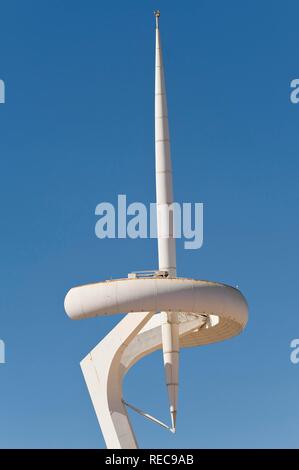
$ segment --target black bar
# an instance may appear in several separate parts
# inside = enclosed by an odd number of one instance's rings
[[[169,468],[178,466],[181,468],[187,466],[188,468],[198,466],[202,468],[211,464],[237,464],[238,466],[242,464],[263,463],[285,463],[289,461],[293,463],[299,463],[299,449],[230,449],[226,450],[222,449],[209,450],[203,449],[177,449],[123,450],[44,450],[38,449],[22,450],[24,449],[6,450],[0,450],[0,465],[6,463],[27,464],[62,464],[75,463],[84,465],[83,470],[87,470],[86,465],[93,464],[104,466],[108,469],[115,466],[140,469],[146,467],[154,468],[155,466],[168,465]]]

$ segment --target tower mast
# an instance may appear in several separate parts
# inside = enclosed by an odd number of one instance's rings
[[[156,43],[155,66],[155,153],[157,220],[159,270],[168,272],[169,277],[176,277],[176,244],[173,232],[173,215],[172,211],[173,195],[172,170],[170,151],[170,144],[168,118],[167,104],[159,24],[160,12],[155,10],[156,24]],[[177,408],[178,382],[179,354],[179,335],[178,314],[175,312],[161,312],[162,324],[163,359],[168,393],[172,426],[175,432]]]

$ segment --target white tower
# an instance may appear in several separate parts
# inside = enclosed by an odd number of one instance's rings
[[[160,11],[156,11],[156,43],[155,66],[155,138],[156,190],[158,245],[159,269],[166,272],[171,277],[176,277],[176,245],[173,230],[173,219],[171,209],[173,202],[173,194],[172,167],[170,153],[170,143],[167,102],[159,24]],[[163,356],[165,372],[169,398],[172,427],[175,430],[177,407],[178,383],[179,355],[179,337],[178,312],[161,312]]]
[[[134,273],[126,278],[94,283],[73,288],[67,293],[65,300],[65,311],[71,319],[80,319],[122,313],[127,314],[113,329],[81,362],[81,367],[89,392],[107,447],[117,449],[123,448],[132,449],[137,448],[137,442],[132,429],[126,407],[130,407],[145,417],[174,432],[176,423],[178,384],[179,352],[180,348],[203,345],[227,339],[240,333],[247,323],[248,310],[246,301],[239,290],[223,284],[177,277],[176,272],[176,248],[170,209],[173,202],[172,175],[167,107],[159,24],[160,12],[156,11],[155,117],[156,185],[159,271]],[[130,368],[139,360],[157,349],[162,349],[170,407],[171,426],[166,425],[149,414],[124,401],[122,391],[123,378]]]

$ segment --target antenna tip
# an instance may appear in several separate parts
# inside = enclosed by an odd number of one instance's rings
[[[171,432],[175,433],[176,429],[176,420],[177,412],[171,409],[170,411],[171,417]]]
[[[156,18],[156,29],[159,29],[159,22],[160,12],[159,10],[155,10],[154,13],[154,14]]]

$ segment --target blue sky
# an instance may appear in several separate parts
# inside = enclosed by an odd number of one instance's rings
[[[149,269],[158,265],[155,240],[98,240],[94,233],[96,204],[103,201],[116,202],[117,194],[127,194],[128,201],[154,202],[153,88],[154,84],[154,9],[160,8],[169,113],[176,201],[204,202],[204,246],[199,250],[183,250],[183,242],[178,243],[178,275],[237,284],[250,303],[250,320],[244,334],[230,341],[181,352],[181,384],[177,435],[173,435],[136,415],[131,416],[141,447],[298,447],[298,405],[299,365],[290,364],[290,340],[299,337],[298,264],[298,199],[299,105],[290,104],[290,80],[299,77],[298,44],[298,2],[222,1],[131,0],[106,2],[13,0],[0,3],[0,77],[6,84],[6,105],[0,105],[0,190],[1,220],[0,271],[0,338],[6,342],[7,363],[0,366],[0,447],[104,447],[103,441],[78,363],[121,317],[102,318],[73,322],[64,313],[63,302],[66,291],[74,285],[126,275],[131,270]],[[168,408],[161,354],[157,352],[136,365],[125,379],[124,396],[130,402],[168,421]]]

